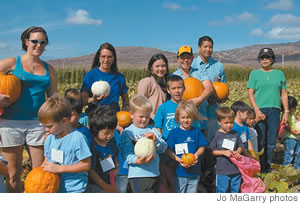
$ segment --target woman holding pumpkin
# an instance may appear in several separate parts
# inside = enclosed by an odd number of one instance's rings
[[[27,52],[21,56],[7,58],[0,61],[0,72],[4,72],[11,68],[13,73],[21,82],[21,93],[17,101],[7,103],[7,97],[3,96],[0,97],[0,106],[4,107],[4,111],[1,117],[0,128],[0,145],[3,157],[8,161],[8,175],[6,181],[7,192],[22,192],[20,179],[22,171],[23,148],[25,145],[32,161],[33,168],[41,165],[44,158],[43,154],[44,152],[43,146],[44,142],[45,129],[38,119],[38,110],[45,100],[45,92],[48,97],[52,95],[57,91],[56,80],[56,76],[53,67],[40,59],[48,43],[48,37],[46,31],[41,27],[35,27],[33,26],[26,29],[21,35],[22,49]]]
[[[122,98],[123,109],[127,109],[129,105],[128,88],[126,84],[125,78],[122,74],[118,72],[117,62],[117,58],[115,48],[111,44],[107,43],[103,43],[97,51],[93,60],[91,68],[92,70],[87,73],[84,78],[81,89],[82,94],[82,98],[84,105],[92,102],[96,102],[102,105],[111,105],[117,112],[120,111],[119,100],[120,95]],[[108,82],[111,90],[109,95],[105,95],[97,96],[92,93],[91,88],[94,82],[100,81],[98,80],[102,80]]]

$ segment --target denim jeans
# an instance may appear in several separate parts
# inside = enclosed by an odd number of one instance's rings
[[[241,176],[238,172],[238,174],[226,175],[216,175],[216,179],[217,193],[224,193],[228,192],[235,193],[239,193],[241,184]]]
[[[181,177],[175,176],[175,192],[178,193],[196,193],[197,191],[198,185],[200,178],[201,177],[191,177],[193,178],[185,177]]]
[[[262,159],[262,168],[263,168],[267,167],[268,163],[270,165],[272,161],[273,150],[274,150],[276,143],[276,139],[278,131],[280,119],[280,109],[276,108],[260,108],[261,112],[265,114],[266,118],[266,119],[259,122],[257,123],[259,132],[260,130],[259,137],[259,146],[260,144],[259,150],[259,152],[261,148],[265,148],[265,143],[267,144],[266,147],[264,155],[265,154],[266,155],[264,159]]]
[[[289,138],[288,137],[285,141],[285,145],[284,160],[283,165],[285,166],[292,163],[293,158],[294,160],[294,162],[293,167],[298,170],[299,168],[300,170],[300,156],[299,158],[300,150],[300,140]]]
[[[127,175],[118,175],[116,178],[116,182],[118,193],[125,193],[127,192],[128,182],[129,182],[128,177]]]

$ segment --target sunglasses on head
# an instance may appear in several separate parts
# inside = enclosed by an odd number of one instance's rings
[[[32,40],[28,39],[28,41],[29,41],[35,45],[41,44],[39,45],[44,46],[48,43],[46,40]]]

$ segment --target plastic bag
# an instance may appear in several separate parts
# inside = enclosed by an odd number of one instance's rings
[[[285,130],[285,128],[287,125],[288,124],[283,124],[280,120],[278,131],[277,140],[276,138],[277,142],[280,136],[281,137]]]
[[[265,185],[263,181],[259,178],[255,177],[258,172],[260,172],[260,163],[252,158],[246,157],[242,155],[238,158],[236,158],[232,155],[229,157],[232,162],[236,165],[240,172],[243,180],[243,182],[241,186],[241,192],[244,193],[263,193],[265,190]]]

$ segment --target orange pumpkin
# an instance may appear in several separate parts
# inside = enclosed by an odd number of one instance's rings
[[[124,128],[130,125],[131,124],[131,120],[130,113],[127,111],[121,111],[117,112],[117,118],[120,126]]]
[[[226,83],[222,82],[213,82],[212,84],[214,88],[215,92],[214,95],[217,99],[222,100],[228,98],[229,94],[229,87]]]
[[[184,79],[185,90],[182,98],[183,100],[187,100],[195,98],[201,96],[202,92],[204,91],[204,87],[201,81],[195,78],[191,77]]]
[[[182,159],[184,164],[190,165],[191,164],[195,161],[195,157],[194,154],[190,153],[184,153],[181,158]]]
[[[42,167],[38,167],[33,169],[33,170],[29,172],[24,182],[24,188],[26,193],[54,193],[58,192],[60,183],[60,180],[59,175],[45,171]]]
[[[2,71],[0,74],[0,93],[5,95],[9,95],[10,97],[10,103],[14,103],[19,97],[21,93],[21,83],[20,81],[15,75],[11,74],[12,70],[10,68],[9,70],[3,73]]]

